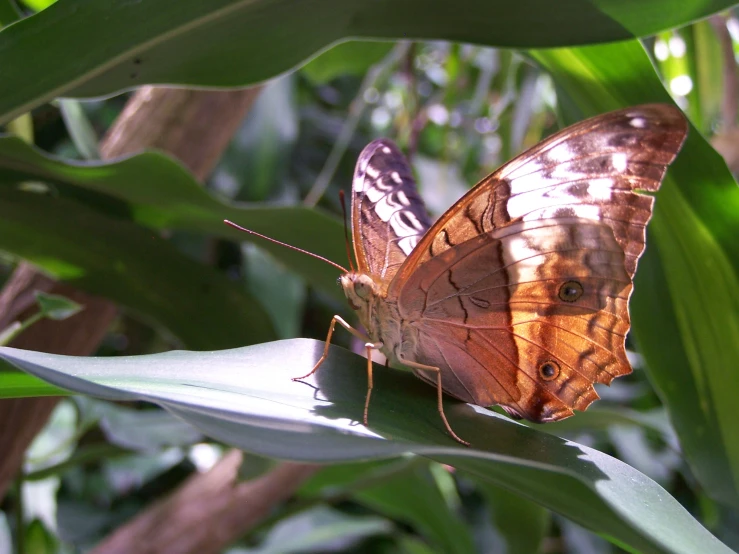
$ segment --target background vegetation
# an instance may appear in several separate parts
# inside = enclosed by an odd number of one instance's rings
[[[0,0],[0,145],[0,237],[4,341],[28,350],[0,350],[0,443],[0,552],[126,552],[145,542],[152,552],[729,552],[739,549],[739,402],[739,240],[739,191],[728,167],[736,167],[738,19],[729,0],[570,0],[505,3],[476,0],[302,0],[164,0],[26,1]],[[351,317],[330,265],[247,238],[221,223],[224,218],[344,264],[346,257],[337,191],[347,189],[358,152],[374,137],[391,136],[409,153],[430,212],[437,216],[483,175],[563,125],[609,110],[647,102],[676,102],[692,121],[688,140],[660,191],[632,301],[634,374],[598,391],[604,400],[568,421],[545,426],[521,426],[490,410],[448,402],[452,426],[474,446],[466,450],[449,439],[438,421],[433,390],[407,373],[379,368],[368,429],[360,425],[366,382],[361,358],[336,346],[312,386],[289,381],[311,368],[322,346],[322,341],[333,313]],[[260,85],[248,94],[152,90],[151,84],[209,87]],[[34,301],[22,277],[48,292]],[[136,116],[148,113],[152,141]],[[94,359],[53,356],[39,352],[102,356]],[[142,146],[154,146],[167,152],[133,153]],[[219,153],[211,162],[197,161],[205,151]],[[337,332],[336,342],[352,349],[349,338]],[[69,390],[84,394],[50,401]]]

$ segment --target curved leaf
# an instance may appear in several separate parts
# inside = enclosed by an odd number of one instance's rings
[[[445,434],[436,407],[434,391],[407,372],[376,367],[375,390],[369,413],[371,428],[360,425],[366,388],[363,359],[334,346],[325,365],[309,380],[294,383],[289,378],[308,371],[323,349],[323,343],[302,338],[230,350],[197,353],[178,351],[140,357],[84,358],[61,356],[1,347],[0,356],[26,371],[64,388],[113,400],[146,400],[159,404],[212,437],[248,451],[272,457],[317,462],[333,462],[393,457],[408,451],[426,455],[533,500],[629,548],[645,552],[696,553],[731,552],[687,513],[664,489],[626,464],[592,449],[524,426],[484,409],[447,400],[446,413],[457,433],[471,441],[475,448],[463,448]]]
[[[0,35],[0,62],[6,87],[0,97],[0,123],[8,121],[38,105],[60,96],[99,96],[146,84],[183,84],[207,86],[242,86],[262,81],[293,68],[335,42],[349,38],[404,38],[441,39],[517,48],[548,47],[613,41],[647,35],[701,18],[733,5],[727,0],[653,0],[646,2],[625,2],[618,0],[531,0],[527,2],[491,2],[483,0],[373,0],[307,0],[297,3],[284,0],[151,0],[144,2],[122,2],[114,0],[61,0],[44,11],[8,27]]]
[[[300,207],[269,207],[262,204],[246,204],[230,203],[218,199],[203,189],[188,171],[177,162],[160,153],[148,152],[110,163],[98,162],[72,163],[50,156],[12,136],[0,136],[0,191],[30,181],[41,182],[58,187],[57,194],[63,197],[77,197],[80,193],[64,188],[70,186],[107,195],[126,204],[125,209],[134,221],[153,229],[175,229],[202,233],[238,241],[248,240],[249,236],[222,223],[228,219],[268,236],[339,262],[345,259],[342,225],[339,220],[319,210]],[[259,246],[266,249],[313,284],[343,302],[344,295],[336,284],[337,270],[321,261],[265,241],[259,241]],[[0,248],[17,253],[18,249],[9,242],[10,236],[0,237]],[[86,240],[94,240],[95,235],[81,236],[79,246],[84,248]],[[64,250],[55,253],[63,257]]]

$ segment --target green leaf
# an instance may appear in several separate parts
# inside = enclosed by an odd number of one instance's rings
[[[59,545],[57,539],[44,525],[40,520],[36,519],[29,524],[25,530],[24,548],[23,552],[29,554],[52,554],[58,551]]]
[[[32,375],[15,371],[8,371],[3,367],[0,371],[0,398],[16,398],[50,396],[65,396],[70,395],[68,391],[49,384]]]
[[[40,308],[40,313],[47,318],[54,320],[64,320],[76,314],[84,307],[64,296],[51,294],[40,291],[35,291],[34,295]]]
[[[454,466],[509,491],[527,497],[632,550],[650,553],[727,553],[731,551],[711,535],[664,489],[626,464],[587,447],[527,428],[482,408],[447,400],[445,411],[455,431],[473,443],[473,448],[463,448],[446,434],[438,414],[433,390],[407,372],[375,366],[375,391],[369,410],[370,429],[361,425],[366,387],[363,358],[333,346],[327,361],[311,379],[296,383],[289,378],[306,373],[320,356],[324,344],[304,339],[263,344],[231,350],[204,352],[175,352],[137,357],[83,358],[54,355],[1,347],[0,356],[23,369],[65,388],[118,401],[147,400],[158,404],[218,440],[258,454],[278,458],[319,462],[334,462],[388,458],[412,451]]]
[[[20,191],[0,186],[0,247],[44,268],[53,275],[79,288],[115,301],[157,320],[188,345],[195,348],[217,348],[257,342],[274,337],[268,317],[260,305],[241,288],[216,271],[186,257],[177,251],[173,245],[153,233],[127,221],[108,217],[79,203],[46,195]]]
[[[624,2],[620,0],[536,0],[502,3],[479,0],[426,0],[422,6],[411,0],[307,0],[297,4],[283,0],[153,0],[137,2],[65,0],[0,32],[0,63],[6,88],[0,98],[0,122],[6,122],[55,97],[100,96],[146,84],[183,84],[206,86],[241,86],[259,82],[294,68],[321,50],[346,38],[424,39],[451,40],[513,48],[549,47],[613,41],[648,35],[704,17],[735,4],[727,0],[652,0],[648,2]],[[89,45],[106,45],[95,49]]]
[[[77,198],[81,195],[78,189],[106,195],[127,204],[127,210],[134,221],[153,229],[175,229],[213,235],[236,241],[251,240],[250,236],[224,224],[222,220],[227,219],[268,236],[336,261],[345,260],[342,225],[339,220],[319,210],[296,207],[271,207],[260,204],[227,203],[212,196],[178,163],[166,156],[153,152],[141,154],[112,163],[93,162],[71,164],[44,154],[15,137],[0,137],[0,195],[4,188],[29,182],[42,182],[53,186],[58,196]],[[345,297],[336,283],[337,270],[326,263],[277,245],[260,240],[258,244],[313,284],[343,302]],[[74,273],[86,270],[75,266],[84,260],[64,261],[65,250],[51,250],[35,262],[58,275],[65,267],[49,267],[51,259],[58,266],[74,266],[68,269]],[[96,234],[87,235],[71,229],[80,248],[100,246]],[[19,253],[9,242],[9,237],[0,236],[0,248]],[[51,242],[40,241],[36,248],[52,248]],[[53,201],[39,195],[35,201],[41,203]],[[146,272],[158,271],[162,263],[157,263]],[[57,207],[58,218],[63,218],[62,207]],[[33,209],[32,198],[27,198],[29,209]],[[146,260],[140,259],[137,263],[145,266]],[[176,280],[189,278],[185,273]]]
[[[739,356],[739,243],[739,188],[720,157],[706,142],[695,128],[691,128],[688,138],[657,196],[653,220],[649,225],[648,248],[636,276],[635,293],[631,303],[634,332],[647,363],[648,372],[666,406],[692,469],[712,497],[735,508],[739,507],[739,435],[735,431],[735,423],[739,418],[739,381],[735,363]],[[551,73],[560,89],[560,98],[580,114],[588,115],[638,103],[670,101],[641,45],[635,41],[618,44],[533,52],[532,56]]]

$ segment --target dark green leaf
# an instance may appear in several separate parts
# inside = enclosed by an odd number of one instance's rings
[[[0,96],[0,122],[6,122],[55,97],[99,96],[146,84],[182,84],[216,86],[240,86],[260,82],[297,66],[327,46],[346,38],[443,39],[506,47],[529,48],[607,42],[647,35],[701,18],[733,5],[729,0],[652,0],[648,2],[624,2],[620,0],[537,0],[502,3],[479,0],[426,0],[421,4],[412,0],[309,0],[297,3],[280,0],[152,0],[140,2],[65,0],[0,32],[0,65],[3,69],[4,94]]]
[[[206,192],[180,164],[161,154],[145,153],[113,163],[70,164],[45,155],[15,137],[0,137],[0,193],[10,185],[17,185],[30,181],[60,185],[59,193],[64,195],[69,185],[104,194],[126,203],[134,221],[155,229],[176,229],[209,234],[237,241],[248,240],[250,236],[225,225],[222,220],[228,219],[268,236],[337,261],[345,259],[342,225],[338,220],[320,211],[299,207],[268,207],[256,204],[236,204],[223,202]],[[343,301],[344,295],[336,284],[337,270],[326,263],[277,245],[261,240],[259,244],[310,282]],[[58,272],[61,268],[48,266],[53,258],[55,265],[72,264],[72,260],[64,261],[65,250],[49,252],[36,262],[52,272]],[[91,241],[101,246],[96,233],[86,234],[80,229],[71,230],[79,248],[96,247],[87,243]],[[7,237],[0,237],[0,248],[17,252],[8,242],[1,242]],[[156,262],[154,267],[149,267],[145,272],[160,271],[161,262]],[[59,219],[65,217],[60,208],[55,209]],[[35,202],[51,202],[48,198],[38,197]],[[26,198],[29,210],[33,209],[32,198]],[[147,265],[143,258],[135,262],[141,265]],[[182,274],[179,279],[189,279],[188,274]],[[74,264],[85,263],[77,258]],[[143,234],[139,228],[135,235]],[[158,242],[152,237],[152,245]]]
[[[54,276],[82,289],[114,300],[160,322],[187,344],[196,348],[213,348],[258,342],[274,337],[268,317],[258,303],[221,274],[180,254],[172,245],[155,234],[127,221],[107,217],[78,203],[50,196],[0,187],[0,247],[44,268]]]

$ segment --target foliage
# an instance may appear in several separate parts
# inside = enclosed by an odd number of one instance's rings
[[[704,139],[735,125],[736,114],[722,108],[722,97],[733,90],[717,59],[736,69],[719,45],[738,19],[697,21],[733,3],[700,1],[538,0],[526,3],[432,0],[421,10],[410,0],[215,1],[159,0],[140,2],[61,0],[35,15],[21,14],[10,0],[0,0],[1,121],[14,133],[0,138],[0,246],[5,273],[24,258],[56,278],[116,301],[126,309],[95,359],[66,358],[2,348],[0,356],[23,371],[0,367],[0,398],[35,396],[66,389],[126,405],[81,397],[65,400],[29,452],[22,482],[0,512],[0,535],[48,552],[89,547],[197,469],[212,464],[227,443],[257,456],[331,463],[298,491],[299,511],[283,506],[266,525],[234,545],[232,552],[349,551],[475,552],[489,550],[587,552],[727,552],[739,549],[739,436],[733,429],[738,410],[739,306],[739,190],[725,163]],[[367,429],[360,424],[366,384],[363,359],[336,346],[311,386],[289,380],[311,368],[323,344],[308,340],[274,341],[300,336],[323,340],[332,313],[350,318],[331,266],[265,242],[233,246],[249,239],[221,223],[224,218],[339,262],[346,258],[337,191],[347,188],[357,154],[372,137],[391,136],[409,151],[430,209],[437,215],[482,175],[565,123],[620,107],[654,101],[679,103],[692,120],[689,138],[660,191],[631,305],[637,349],[634,374],[601,391],[600,405],[559,424],[525,427],[491,411],[447,401],[452,426],[474,446],[461,449],[442,432],[432,390],[406,373],[378,367]],[[97,140],[120,111],[127,89],[149,83],[239,87],[272,78],[204,188],[176,161],[154,151],[101,163]],[[419,39],[415,42],[340,42],[349,39]],[[46,102],[117,94],[107,100]],[[204,263],[217,244],[218,259]],[[182,347],[211,352],[167,351]],[[353,346],[337,332],[337,343]]]

